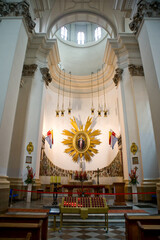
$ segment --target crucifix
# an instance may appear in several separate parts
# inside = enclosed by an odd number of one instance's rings
[[[97,173],[97,185],[99,185],[99,176],[100,172],[102,172],[102,170],[100,170],[98,167],[96,171],[93,171]]]

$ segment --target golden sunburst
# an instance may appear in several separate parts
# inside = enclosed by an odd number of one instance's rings
[[[77,162],[80,157],[81,159],[84,155],[84,157],[86,161],[90,161],[93,156],[98,153],[98,151],[95,147],[101,143],[100,140],[99,140],[95,138],[96,136],[101,134],[100,130],[92,130],[90,127],[92,123],[92,118],[90,117],[89,116],[85,125],[84,130],[82,124],[79,128],[76,121],[74,117],[72,118],[74,119],[70,119],[71,121],[71,125],[74,127],[70,130],[72,131],[65,130],[64,129],[62,134],[68,136],[68,138],[63,140],[62,143],[69,146],[67,147],[69,148],[65,149],[65,153],[68,153],[73,159],[73,161]]]

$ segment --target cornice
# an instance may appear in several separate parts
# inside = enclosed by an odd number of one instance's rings
[[[128,66],[129,71],[131,75],[132,76],[144,76],[143,66],[141,65],[137,65],[131,64],[129,65]]]
[[[118,68],[114,70],[116,71],[114,72],[116,72],[114,76],[113,81],[116,87],[121,79],[122,81],[122,77],[123,69]]]
[[[44,81],[46,85],[47,86],[48,86],[50,85],[48,84],[52,82],[52,78],[49,72],[49,70],[46,66],[45,68],[40,68],[41,74],[42,74],[42,78]]]
[[[29,5],[26,1],[18,2],[4,2],[1,0],[0,3],[0,17],[16,16],[23,16],[24,19],[26,23],[28,31],[31,33],[32,33],[34,29],[36,24],[35,23],[32,19],[29,10]]]
[[[133,16],[133,20],[129,25],[130,29],[135,33],[133,34],[137,34],[138,31],[145,16],[146,17],[153,18],[160,17],[160,2],[158,1],[147,2],[146,0],[141,0],[137,5],[137,13]]]

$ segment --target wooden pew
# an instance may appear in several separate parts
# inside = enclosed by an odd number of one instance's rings
[[[146,225],[160,225],[160,215],[156,215],[152,216],[150,215],[142,216],[138,215],[140,216],[133,215],[135,216],[130,216],[125,213],[124,215],[125,219],[126,235],[126,239],[129,240],[133,240],[138,239],[138,227],[137,222],[138,220],[141,224]]]
[[[48,215],[47,213],[45,214],[27,214],[1,214],[0,217],[0,224],[1,222],[8,223],[6,222],[19,223],[39,223],[40,220],[42,220],[42,225],[41,232],[42,238],[43,240],[47,240],[48,238]]]
[[[39,223],[19,223],[5,222],[1,222],[0,225],[0,238],[3,239],[10,237],[15,238],[23,238],[29,233],[27,232],[31,232],[32,236],[32,240],[41,240],[41,234],[42,220],[40,220]]]
[[[4,238],[0,238],[0,240],[31,240],[32,235],[30,231],[28,234],[27,232],[27,236],[24,238],[16,238],[18,237],[14,238],[10,237]]]
[[[137,221],[138,229],[138,240],[155,240],[159,239],[160,235],[160,225],[142,225],[140,221]]]

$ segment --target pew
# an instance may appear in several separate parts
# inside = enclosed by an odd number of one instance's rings
[[[138,239],[138,227],[137,222],[138,220],[141,224],[146,225],[160,225],[160,215],[156,215],[152,216],[150,215],[142,216],[138,215],[140,216],[134,215],[135,216],[130,216],[125,213],[124,215],[125,219],[126,235],[126,239],[129,240],[133,240]]]
[[[14,238],[10,237],[4,238],[0,238],[0,240],[31,240],[32,235],[30,231],[28,234],[27,232],[27,236],[24,238],[16,238],[18,237]]]
[[[155,240],[159,239],[160,235],[160,225],[144,225],[140,223],[142,222],[138,221],[137,220],[138,232],[138,240]]]
[[[48,214],[46,213],[44,214],[1,214],[0,217],[0,223],[5,223],[9,222],[16,223],[39,223],[40,220],[42,220],[42,225],[41,232],[42,238],[43,240],[47,240],[48,239],[47,234],[48,236]]]
[[[42,220],[40,220],[39,223],[22,223],[4,222],[0,222],[0,239],[4,239],[9,237],[16,238],[24,238],[28,233],[29,231],[32,235],[32,240],[41,240],[41,234]]]

